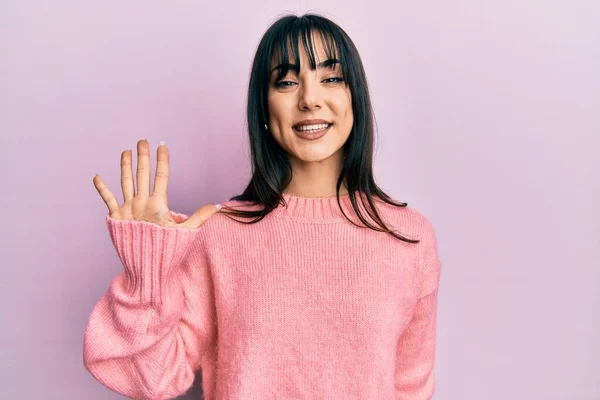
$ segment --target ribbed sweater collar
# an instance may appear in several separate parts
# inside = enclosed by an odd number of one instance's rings
[[[282,196],[286,205],[281,204],[271,212],[275,217],[296,221],[315,223],[349,222],[340,209],[340,204],[346,215],[354,220],[355,213],[352,207],[350,194],[340,195],[339,202],[336,196],[328,197],[305,197],[283,193]],[[359,191],[356,191],[357,200],[361,209],[364,209],[360,203]]]

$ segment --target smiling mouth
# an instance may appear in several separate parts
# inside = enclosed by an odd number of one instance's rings
[[[311,125],[297,126],[293,126],[293,129],[298,132],[305,133],[317,133],[324,130],[328,129],[332,124],[328,123],[324,124],[317,124]]]

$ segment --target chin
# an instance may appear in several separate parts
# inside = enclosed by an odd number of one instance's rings
[[[297,157],[296,155],[296,159],[302,162],[309,163],[316,163],[325,161],[332,156],[322,157],[315,156],[313,157]]]
[[[294,157],[299,161],[304,162],[322,162],[334,157],[338,153],[337,149],[336,151],[321,151],[305,152],[301,154],[296,153],[292,153]]]

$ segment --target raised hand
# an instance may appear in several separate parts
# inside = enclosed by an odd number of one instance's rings
[[[137,146],[138,161],[136,173],[137,189],[134,193],[134,186],[131,150],[124,150],[121,155],[121,184],[124,201],[120,207],[117,200],[98,174],[93,179],[94,185],[107,206],[111,218],[119,220],[126,220],[145,221],[164,226],[190,228],[197,228],[220,208],[211,204],[201,207],[187,220],[179,224],[174,220],[168,207],[167,190],[169,174],[169,153],[167,147],[162,141],[157,150],[157,165],[154,183],[154,192],[150,194],[150,156],[148,140],[143,139],[138,141]]]

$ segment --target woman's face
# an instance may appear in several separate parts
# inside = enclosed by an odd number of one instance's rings
[[[343,146],[351,131],[353,124],[353,115],[350,90],[343,80],[339,64],[327,65],[326,53],[318,35],[313,35],[313,39],[317,69],[311,71],[308,58],[303,46],[299,43],[300,62],[301,68],[299,72],[290,67],[288,74],[277,82],[277,70],[272,72],[269,84],[268,99],[269,118],[268,127],[274,138],[289,155],[292,166],[299,164],[326,161],[333,161],[340,167],[343,159]],[[292,52],[290,62],[294,64]],[[319,66],[324,61],[325,65]]]

